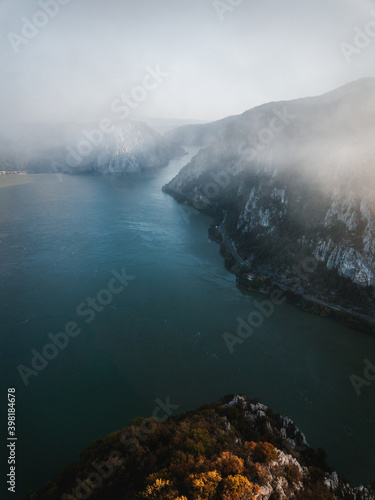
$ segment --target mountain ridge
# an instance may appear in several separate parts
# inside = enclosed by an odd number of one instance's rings
[[[373,315],[374,311],[375,257],[375,204],[373,187],[375,182],[375,155],[372,138],[375,131],[375,113],[368,104],[375,101],[375,79],[371,78],[353,82],[321,96],[259,106],[231,119],[216,137],[216,141],[203,148],[163,189],[180,201],[188,203],[196,209],[216,214],[223,210],[227,212],[226,231],[248,266],[272,275],[285,276],[307,256],[316,260],[319,270],[312,276],[305,290],[329,301]],[[361,303],[349,297],[358,286],[364,298]],[[342,285],[350,287],[351,282],[354,288],[343,297]]]
[[[186,154],[181,146],[167,139],[143,122],[131,121],[117,123],[104,119],[98,124],[60,124],[48,125],[44,124],[19,126],[19,132],[12,131],[0,137],[0,171],[2,163],[8,167],[3,170],[24,170],[30,173],[40,173],[57,172],[71,174],[130,174],[166,166],[171,159]]]

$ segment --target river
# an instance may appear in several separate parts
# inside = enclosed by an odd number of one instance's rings
[[[246,318],[264,296],[245,296],[235,285],[235,277],[224,268],[218,245],[208,238],[209,218],[184,209],[161,189],[181,168],[193,154],[191,149],[189,156],[175,160],[162,170],[134,176],[118,177],[35,175],[26,177],[29,182],[0,189],[0,256],[1,392],[4,402],[7,387],[16,387],[17,419],[17,488],[20,495],[54,477],[91,442],[127,425],[138,415],[150,416],[168,397],[176,413],[216,400],[226,394],[240,392],[260,399],[278,412],[293,419],[305,434],[310,445],[326,449],[330,466],[357,484],[375,479],[375,382],[362,388],[362,394],[357,396],[348,378],[353,374],[362,376],[365,358],[375,363],[375,339],[347,328],[331,320],[309,315],[288,304],[280,305],[254,334],[230,353],[223,339],[223,333],[236,333],[238,317]],[[52,355],[46,366],[22,379],[18,367],[32,368],[32,349],[40,353],[50,341],[48,334],[56,335],[74,322],[81,333],[68,339],[70,343]],[[124,271],[127,287],[116,282],[116,293],[108,294],[113,278]],[[90,298],[95,299],[94,313],[83,316]],[[98,295],[106,304],[98,307]]]

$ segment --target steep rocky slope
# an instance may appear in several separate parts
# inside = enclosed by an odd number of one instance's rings
[[[31,173],[49,172],[111,174],[117,174],[121,173],[130,174],[165,166],[173,158],[184,154],[183,148],[175,142],[167,139],[142,122],[129,121],[118,124],[111,123],[91,125],[64,124],[47,126],[21,127],[19,131],[13,131],[8,138],[0,138],[0,165],[12,165],[12,170],[26,170]],[[14,158],[11,163],[8,158]]]
[[[375,126],[375,79],[368,78],[355,82],[322,96],[286,102],[264,104],[230,120],[225,129],[217,138],[215,143],[201,150],[164,189],[180,201],[184,201],[199,210],[213,211],[226,210],[226,230],[240,254],[251,267],[262,270],[280,278],[290,276],[295,265],[299,265],[307,258],[316,260],[316,270],[309,277],[309,282],[304,284],[309,290],[330,300],[373,313],[373,286],[375,282],[375,167],[375,149],[373,145]],[[353,296],[353,290],[363,295],[360,301]]]
[[[326,466],[323,450],[314,451],[307,443],[304,435],[289,418],[276,415],[265,405],[242,396],[229,396],[217,403],[202,407],[196,411],[173,417],[162,423],[154,419],[138,419],[135,424],[94,443],[82,452],[80,460],[67,467],[55,481],[49,483],[39,492],[31,492],[28,500],[46,500],[88,498],[99,500],[133,500],[138,499],[173,500],[262,500],[289,499],[312,500],[375,500],[374,491],[363,487],[354,488],[340,478]]]
[[[165,138],[145,124],[140,122],[129,122],[115,127],[113,132],[105,136],[102,144],[94,148],[93,152],[88,158],[83,160],[78,166],[75,166],[73,158],[73,167],[74,171],[83,171],[91,173],[104,174],[116,174],[123,173],[130,174],[166,166],[172,158],[184,154],[183,148]]]

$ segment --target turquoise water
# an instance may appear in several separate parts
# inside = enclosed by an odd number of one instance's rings
[[[350,374],[362,375],[365,357],[375,362],[375,339],[348,329],[330,320],[308,315],[289,305],[278,306],[274,314],[231,355],[222,338],[224,331],[235,333],[237,316],[245,318],[254,309],[253,300],[265,300],[262,296],[246,297],[235,286],[235,277],[225,270],[218,246],[208,239],[209,218],[184,212],[174,199],[161,191],[161,187],[173,177],[190,157],[185,157],[154,173],[121,178],[107,177],[64,177],[61,183],[54,174],[30,176],[31,183],[0,188],[0,290],[1,392],[6,398],[6,386],[17,388],[17,477],[18,495],[37,487],[56,475],[92,441],[126,425],[136,416],[152,414],[159,399],[179,406],[178,413],[227,394],[241,392],[260,399],[276,411],[293,418],[304,432],[310,444],[327,449],[331,466],[355,482],[366,482],[375,477],[375,381],[358,398],[349,380]],[[77,322],[82,331],[36,376],[30,376],[26,388],[17,370],[18,365],[31,366],[32,348],[40,352],[49,341],[47,334],[61,332],[69,321]],[[107,288],[114,271],[122,271],[135,278],[98,313],[89,325],[77,313],[77,306]]]

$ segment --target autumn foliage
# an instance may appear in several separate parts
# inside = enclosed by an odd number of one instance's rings
[[[315,467],[308,468],[306,477],[301,477],[301,468],[293,465],[280,467],[278,462],[280,441],[271,437],[279,435],[271,428],[277,429],[278,420],[270,410],[268,417],[272,427],[261,420],[256,424],[250,424],[241,405],[237,406],[218,403],[175,417],[163,423],[153,419],[137,419],[132,426],[111,434],[106,439],[94,442],[81,455],[81,460],[67,467],[56,481],[48,483],[42,491],[30,493],[29,500],[76,499],[82,497],[82,488],[89,488],[90,500],[250,500],[260,498],[261,489],[275,479],[275,469],[291,492],[295,485],[303,485],[302,489],[298,486],[298,494],[309,496],[311,491],[319,492],[319,498],[330,498],[324,483],[324,472]],[[92,487],[93,463],[104,465],[105,476],[98,487]]]

